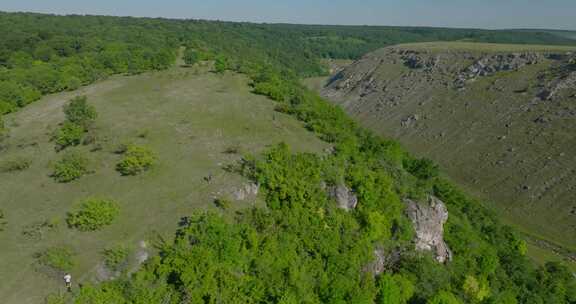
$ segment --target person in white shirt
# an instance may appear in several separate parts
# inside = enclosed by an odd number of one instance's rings
[[[67,273],[66,273],[63,278],[65,282],[67,290],[68,290],[69,293],[71,290],[72,285],[71,282],[72,277],[71,274]]]

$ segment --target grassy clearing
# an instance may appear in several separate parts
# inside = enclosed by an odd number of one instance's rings
[[[466,42],[427,42],[425,43],[417,43],[401,44],[394,47],[398,48],[414,50],[423,50],[435,53],[450,51],[462,51],[478,53],[490,53],[494,52],[498,53],[501,52],[505,53],[514,52],[527,52],[531,51],[538,52],[576,51],[576,47],[572,46],[535,45],[507,44],[484,43]]]
[[[270,145],[285,141],[297,151],[321,152],[328,146],[304,129],[301,123],[288,116],[274,111],[274,103],[265,98],[251,93],[245,77],[234,74],[217,75],[193,68],[188,69],[176,68],[169,71],[152,73],[129,77],[115,77],[73,92],[51,95],[8,117],[11,130],[8,149],[0,153],[0,160],[10,159],[23,154],[32,161],[26,170],[0,173],[0,207],[6,214],[6,231],[0,233],[0,297],[3,303],[39,303],[45,294],[64,288],[60,277],[41,275],[37,270],[34,255],[52,247],[66,247],[76,252],[75,265],[72,270],[75,282],[95,279],[103,251],[114,246],[136,247],[152,235],[172,235],[180,218],[187,215],[196,208],[218,209],[213,203],[215,198],[223,196],[247,182],[236,174],[227,172],[222,168],[242,157],[237,153],[229,153],[230,147],[235,147],[234,152],[255,153]],[[99,114],[95,124],[95,139],[93,143],[77,148],[90,157],[94,172],[68,184],[57,183],[50,177],[52,165],[63,155],[55,151],[50,135],[65,119],[61,108],[72,96],[86,95]],[[67,228],[65,224],[66,212],[86,197],[104,197],[114,199],[120,204],[121,212],[113,224],[95,232],[81,232]],[[158,161],[151,169],[137,176],[122,176],[115,167],[123,156],[117,153],[118,147],[131,143],[148,146],[157,153]],[[45,221],[61,223],[56,228],[43,230],[41,238],[32,240],[23,234],[26,228]],[[240,207],[258,203],[253,201],[234,202],[230,212]],[[208,184],[205,176],[214,176]]]

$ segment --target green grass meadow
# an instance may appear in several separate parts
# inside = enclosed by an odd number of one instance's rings
[[[286,115],[274,111],[274,103],[264,97],[252,94],[246,77],[232,73],[214,74],[203,68],[180,68],[134,76],[117,76],[73,92],[51,95],[8,117],[11,133],[6,150],[0,152],[0,162],[22,156],[32,162],[25,171],[0,173],[0,208],[5,211],[8,224],[5,232],[0,235],[0,301],[5,304],[40,303],[47,293],[65,289],[60,276],[39,271],[33,255],[52,246],[68,246],[77,253],[77,262],[72,273],[75,282],[95,280],[104,249],[119,245],[137,249],[139,242],[159,236],[171,236],[176,228],[180,218],[197,208],[218,210],[213,203],[215,198],[228,196],[247,182],[237,174],[227,172],[224,167],[237,162],[243,154],[257,153],[270,145],[285,141],[296,151],[322,152],[328,146],[303,128],[302,123]],[[63,152],[55,152],[55,143],[50,141],[52,132],[64,121],[62,107],[72,96],[87,95],[90,104],[95,106],[99,115],[95,126],[96,143],[68,149],[79,150],[89,157],[92,173],[68,184],[59,184],[50,177],[52,164],[61,157]],[[87,197],[112,198],[121,204],[120,216],[112,225],[95,232],[81,232],[68,228],[65,221],[66,213]],[[121,156],[115,153],[120,144],[134,143],[150,147],[157,153],[159,161],[149,172],[133,177],[123,177],[114,169]],[[58,222],[57,228],[45,231],[41,239],[30,239],[21,233],[30,225],[43,221]],[[234,202],[231,211],[259,203],[254,200]],[[209,184],[204,178],[210,175],[214,177]],[[238,150],[238,153],[224,153],[228,150]]]

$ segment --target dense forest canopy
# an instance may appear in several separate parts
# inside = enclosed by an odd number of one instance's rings
[[[429,162],[413,158],[394,142],[381,139],[359,127],[338,108],[327,103],[300,85],[299,77],[325,74],[320,58],[357,58],[371,50],[395,43],[440,40],[466,40],[488,42],[548,44],[574,44],[574,41],[541,32],[522,32],[422,28],[277,25],[184,20],[1,13],[0,21],[0,113],[14,111],[48,93],[74,89],[112,74],[129,74],[169,68],[174,62],[181,46],[197,51],[187,56],[191,63],[201,59],[214,61],[216,71],[231,70],[249,75],[255,93],[266,95],[277,102],[277,111],[290,114],[303,122],[309,130],[334,146],[334,152],[326,155],[294,154],[285,144],[274,147],[262,155],[248,156],[234,169],[261,186],[267,207],[244,210],[232,217],[199,211],[183,220],[173,240],[158,244],[160,254],[152,258],[137,272],[100,285],[86,285],[73,295],[75,303],[473,303],[576,303],[576,279],[565,267],[555,262],[537,268],[526,256],[526,245],[514,230],[500,223],[493,214],[438,175],[437,168]],[[431,255],[415,252],[412,242],[414,231],[404,212],[403,199],[425,200],[428,195],[435,195],[445,202],[450,213],[444,236],[455,256],[447,265],[437,263]],[[345,182],[358,196],[358,208],[349,212],[338,209],[324,187]],[[374,259],[375,248],[397,258],[390,260],[383,274],[375,275],[366,268]],[[48,303],[67,303],[67,296],[53,295],[47,299]]]

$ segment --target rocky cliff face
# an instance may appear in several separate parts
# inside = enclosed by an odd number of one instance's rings
[[[416,232],[415,245],[417,250],[422,251],[432,251],[437,261],[444,264],[452,259],[452,253],[443,238],[443,227],[448,218],[448,212],[443,202],[434,196],[430,196],[428,202],[422,203],[407,199],[405,201],[407,205],[407,213],[413,223]]]
[[[446,43],[433,47],[415,45],[388,47],[369,54],[333,76],[321,92],[323,96],[341,106],[363,125],[389,137],[396,138],[412,151],[436,160],[451,177],[490,202],[509,220],[528,231],[576,249],[576,214],[570,212],[576,208],[576,90],[576,53],[563,49],[535,49],[516,47],[495,47],[489,45],[461,47],[457,44]]]

